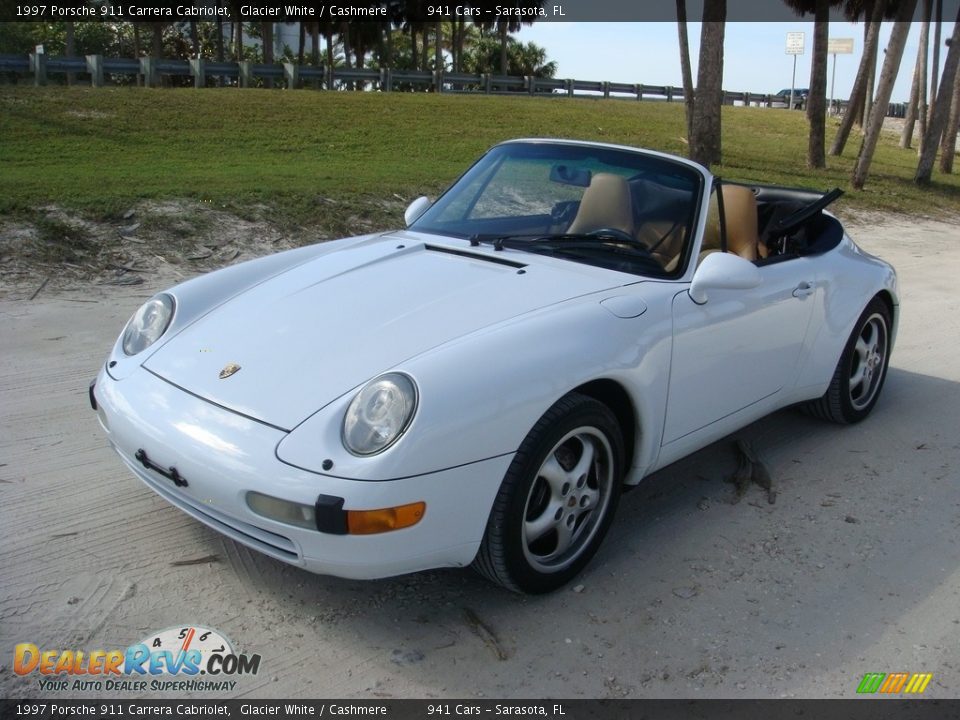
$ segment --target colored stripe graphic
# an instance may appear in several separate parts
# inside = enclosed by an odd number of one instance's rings
[[[900,692],[909,677],[907,673],[900,672],[902,673],[893,673],[889,674],[878,692],[882,693],[893,694]]]
[[[876,693],[885,677],[885,673],[867,673],[864,676],[860,684],[857,689],[857,693]]]
[[[887,694],[897,694],[902,692],[910,694],[922,694],[933,677],[933,673],[911,673],[899,672],[890,674],[882,673],[866,673],[857,688],[857,693],[864,694],[880,693]]]
[[[917,694],[923,693],[932,678],[932,673],[915,673],[912,676],[906,687],[904,692],[908,693]]]

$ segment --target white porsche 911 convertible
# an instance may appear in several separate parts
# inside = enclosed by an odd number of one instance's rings
[[[799,403],[826,419],[848,424],[865,418],[878,400],[895,336],[899,303],[895,271],[857,247],[825,207],[841,193],[724,183],[687,159],[618,146],[557,140],[517,140],[493,147],[434,203],[420,197],[406,210],[407,229],[328,242],[269,256],[192,279],[152,298],[133,315],[90,389],[90,400],[112,445],[129,468],[159,495],[203,523],[267,555],[318,573],[372,579],[429,568],[473,566],[491,580],[522,593],[550,592],[575,576],[596,552],[614,516],[622,486],[639,483],[646,475],[779,408]]]

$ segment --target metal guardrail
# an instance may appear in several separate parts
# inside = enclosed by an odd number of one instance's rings
[[[595,96],[661,100],[669,102],[683,100],[683,89],[679,87],[599,81],[460,73],[295,65],[291,63],[267,64],[248,62],[218,62],[205,59],[178,60],[149,58],[108,58],[101,56],[71,57],[31,55],[25,57],[20,55],[0,55],[0,74],[32,74],[35,85],[46,85],[50,74],[89,74],[93,86],[104,85],[104,75],[140,75],[148,86],[160,85],[162,75],[194,78],[194,87],[206,87],[208,78],[235,81],[241,87],[254,87],[258,80],[272,86],[279,82],[291,89],[303,87],[305,82],[315,89],[334,89],[346,87],[367,86],[386,92],[419,88],[441,93],[512,94],[525,93],[538,96],[549,95],[575,97]],[[770,107],[784,102],[782,97],[771,94],[723,91],[723,103],[729,105],[737,103]],[[907,105],[903,103],[889,103],[887,116],[903,117]],[[834,107],[846,108],[846,101],[834,101]]]

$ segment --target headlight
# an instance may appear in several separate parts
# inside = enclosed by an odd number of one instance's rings
[[[348,408],[344,418],[343,443],[352,454],[364,456],[379,453],[394,443],[408,427],[416,408],[417,394],[413,380],[404,374],[389,373],[372,380],[355,397]]]
[[[160,294],[149,300],[137,310],[128,323],[124,331],[122,345],[124,353],[129,356],[135,355],[147,348],[162,336],[168,327],[173,315],[175,302],[172,296],[165,294]]]

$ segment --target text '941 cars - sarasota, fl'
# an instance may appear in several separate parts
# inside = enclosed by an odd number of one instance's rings
[[[621,488],[779,408],[798,403],[825,419],[851,424],[869,415],[881,391],[895,335],[899,304],[895,271],[857,247],[825,207],[841,194],[722,182],[687,159],[625,147],[558,140],[516,140],[494,146],[435,202],[420,197],[406,210],[406,229],[316,244],[247,262],[189,280],[148,300],[130,320],[91,387],[89,396],[114,449],[137,476],[171,504],[236,541],[313,572],[356,578],[377,578],[431,568],[469,566],[512,590],[534,593],[553,590],[577,575],[595,553],[613,519]]]

